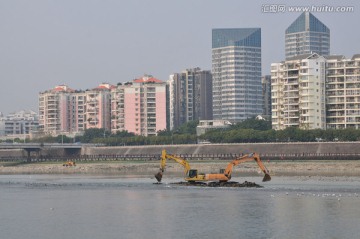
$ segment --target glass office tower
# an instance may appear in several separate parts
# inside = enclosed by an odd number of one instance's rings
[[[262,95],[261,72],[261,28],[237,28],[235,29],[212,29],[212,63],[213,85],[213,120],[226,120],[235,123],[246,119],[255,116],[262,114]]]
[[[320,21],[312,14],[309,12],[304,12],[286,29],[285,36],[285,51],[286,59],[299,55],[307,54],[316,53],[322,56],[330,55],[330,32],[329,28]]]

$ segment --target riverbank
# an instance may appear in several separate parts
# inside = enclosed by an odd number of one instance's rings
[[[126,161],[124,162],[99,162],[83,163],[79,162],[75,167],[65,167],[62,162],[54,163],[8,164],[10,163],[0,163],[0,174],[4,175],[9,174],[99,174],[110,175],[119,174],[119,175],[126,174],[150,176],[154,175],[158,170],[159,166],[159,162],[148,162]],[[360,176],[360,160],[334,161],[287,161],[266,161],[264,164],[273,176]],[[190,160],[190,165],[201,172],[207,173],[214,172],[218,172],[220,168],[226,168],[227,162],[221,161],[201,162],[197,161],[191,162]],[[233,176],[242,175],[263,175],[256,163],[252,162],[248,162],[234,167]],[[176,163],[168,162],[166,169],[167,175],[183,175],[184,171],[182,166]]]

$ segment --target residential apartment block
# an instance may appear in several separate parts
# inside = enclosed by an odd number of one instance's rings
[[[32,130],[37,128],[39,123],[38,122],[38,115],[36,112],[32,111],[27,111],[24,110],[10,114],[6,116],[0,115],[0,136],[5,136],[20,137],[27,138],[30,133]]]
[[[288,127],[298,127],[302,129],[326,129],[325,86],[325,58],[316,54],[311,54],[301,55],[290,58],[284,62],[271,64],[272,121],[272,127],[277,130],[284,129]]]
[[[360,129],[360,54],[356,54],[351,59],[347,59],[343,56],[333,56],[327,57],[327,61],[326,65],[327,71],[326,86],[327,108],[327,128],[341,129],[342,128],[353,128]]]
[[[146,74],[144,77],[123,84],[119,83],[116,88],[112,89],[111,94],[112,95],[111,102],[111,129],[112,133],[125,130],[133,133],[137,135],[150,136],[157,135],[158,131],[166,129],[166,83]]]
[[[241,121],[254,116],[261,115],[263,111],[262,106],[261,64],[261,28],[238,28],[236,29],[212,29],[212,65],[213,87],[213,116],[214,120],[227,120],[233,123]]]
[[[109,84],[100,84],[99,86],[93,89],[84,91],[76,91],[65,85],[56,86],[54,89],[48,90],[39,94],[39,128],[45,133],[54,135],[63,134],[74,134],[90,128],[104,128],[110,131],[110,119],[111,115],[110,104],[111,96],[110,91],[113,86]]]
[[[360,128],[360,55],[354,55],[351,59],[347,59],[343,56],[329,56],[323,57],[315,53],[294,57],[280,63],[275,63],[271,65],[272,97],[272,125],[274,129],[283,129],[294,126],[303,129],[327,129]]]
[[[85,115],[84,119],[86,120],[84,123],[86,129],[95,128],[103,128],[107,130],[111,130],[111,90],[116,87],[110,84],[104,83],[91,90],[87,90],[83,93],[85,93]]]
[[[263,107],[263,111],[262,115],[268,119],[271,119],[271,114],[272,116],[271,109],[271,75],[266,75],[261,78],[262,88]]]
[[[169,128],[172,130],[187,122],[197,120],[208,120],[212,119],[212,77],[210,71],[202,70],[199,68],[186,69],[181,73],[176,73],[172,74],[167,82],[169,91],[168,104],[169,102]]]
[[[59,85],[53,89],[43,92],[39,94],[39,128],[45,132],[55,135],[59,134],[61,132],[68,132],[72,130],[70,124],[73,120],[74,114],[72,114],[72,106],[75,105],[72,95],[75,91],[67,86],[65,85]]]
[[[329,28],[316,18],[312,13],[308,12],[304,12],[286,29],[285,34],[285,55],[286,59],[299,55],[315,53],[324,56],[330,55],[330,32]]]

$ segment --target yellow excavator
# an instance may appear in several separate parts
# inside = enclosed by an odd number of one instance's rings
[[[237,158],[230,162],[226,168],[227,169],[220,169],[220,173],[199,174],[197,169],[191,169],[188,161],[175,155],[168,154],[164,148],[161,155],[160,168],[159,172],[154,176],[160,184],[162,177],[165,170],[166,162],[167,159],[171,159],[177,162],[182,165],[183,165],[186,177],[185,178],[186,181],[191,183],[192,182],[216,181],[223,182],[228,182],[231,178],[233,167],[241,163],[250,161],[255,160],[260,168],[264,173],[265,175],[262,182],[270,181],[271,177],[269,171],[263,164],[259,156],[259,154],[255,153],[248,154]]]
[[[70,160],[66,161],[63,165],[63,166],[68,167],[76,166],[76,163],[74,161]]]

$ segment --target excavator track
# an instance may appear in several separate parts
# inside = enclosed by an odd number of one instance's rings
[[[255,188],[260,188],[264,187],[253,182],[248,182],[246,181],[243,183],[236,182],[230,181],[226,182],[211,182],[207,183],[201,182],[184,182],[170,183],[174,185],[186,186],[190,186],[207,187],[228,187]]]

